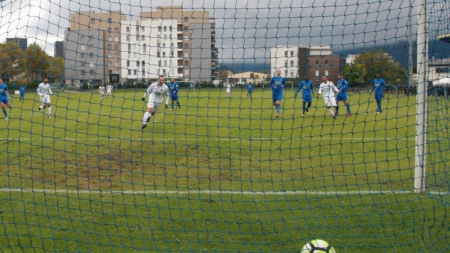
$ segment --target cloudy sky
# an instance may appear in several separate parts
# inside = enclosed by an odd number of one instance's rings
[[[216,19],[216,45],[219,49],[219,58],[221,62],[261,62],[268,59],[270,47],[293,45],[332,45],[334,53],[355,48],[389,45],[398,41],[407,40],[408,8],[410,0],[312,0],[306,1],[296,0],[153,0],[5,0],[0,3],[2,13],[0,23],[0,41],[4,41],[8,37],[28,37],[28,43],[37,42],[52,56],[55,40],[63,40],[64,31],[69,25],[69,13],[74,12],[92,10],[103,12],[111,10],[120,10],[130,19],[138,19],[140,12],[152,10],[159,6],[182,6],[186,9],[209,10],[210,16]],[[448,24],[448,7],[443,0],[428,0],[433,10],[430,21]],[[412,17],[413,23],[417,23],[417,7],[414,7]],[[417,6],[418,0],[411,0],[413,5]],[[442,31],[445,26],[437,25]],[[418,30],[414,24],[414,31]]]

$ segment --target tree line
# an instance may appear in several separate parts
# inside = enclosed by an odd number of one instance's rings
[[[10,41],[6,43],[0,43],[0,76],[9,82],[16,82],[20,84],[35,83],[45,76],[49,77],[51,82],[60,81],[61,77],[64,73],[64,59],[59,57],[50,57],[37,43],[33,43],[23,52],[16,43]]]

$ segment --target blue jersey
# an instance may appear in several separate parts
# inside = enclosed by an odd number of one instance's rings
[[[337,83],[337,87],[340,91],[340,93],[346,93],[347,91],[348,86],[349,86],[347,81],[344,79],[340,79],[340,81],[339,79]]]
[[[385,84],[384,80],[380,78],[375,78],[373,82],[374,82],[375,96],[376,99],[378,100],[382,98],[383,96],[383,91],[385,88]]]
[[[272,91],[273,99],[278,98],[277,100],[282,98],[282,90],[285,86],[285,78],[276,76],[277,77],[272,77],[271,82],[270,80],[270,85],[272,89]]]
[[[4,84],[0,84],[0,99],[8,99],[8,95],[7,93],[8,89],[7,85],[3,83]]]
[[[173,83],[169,83],[168,87],[169,86],[170,95],[173,96],[177,96],[178,94],[179,87],[177,83],[175,82]]]
[[[298,87],[296,91],[295,96],[302,90],[302,95],[305,96],[311,96],[313,92],[314,94],[314,89],[313,82],[311,80],[305,81],[307,80],[303,80]]]
[[[21,95],[25,94],[26,90],[26,86],[23,85],[19,87],[20,93]]]
[[[253,90],[253,84],[248,84],[247,87],[248,92],[252,92]]]

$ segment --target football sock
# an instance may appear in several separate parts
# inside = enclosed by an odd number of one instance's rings
[[[150,112],[145,112],[144,116],[143,117],[143,124],[146,124],[148,120],[151,116]]]
[[[181,109],[180,103],[177,101],[177,104],[180,109]]]
[[[172,111],[174,108],[174,102],[172,102],[171,105]]]
[[[8,117],[6,110],[4,108],[2,109],[5,116],[6,117]]]
[[[340,106],[336,106],[336,113],[338,113],[339,107]]]
[[[276,108],[278,114],[280,111],[280,107],[282,107],[278,104],[277,103]]]
[[[303,107],[302,105],[303,111],[304,114],[306,111],[306,104],[307,103],[303,102]]]
[[[381,112],[381,101],[379,101],[378,103],[377,101],[378,111]]]
[[[48,107],[48,116],[51,116],[51,107]]]
[[[331,114],[334,118],[335,115],[332,109],[333,108],[329,108],[330,115]]]
[[[348,113],[351,114],[350,108],[349,104],[344,105],[346,106],[347,110]]]

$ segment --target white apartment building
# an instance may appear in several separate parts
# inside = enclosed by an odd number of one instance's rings
[[[281,75],[285,77],[292,77],[292,78],[296,77],[299,69],[298,62],[299,57],[298,52],[299,46],[292,46],[288,47],[281,47],[271,48],[270,53],[270,62],[271,70],[270,72],[273,77],[276,73],[276,69],[280,69],[282,74]]]
[[[178,66],[179,52],[183,52],[183,48],[177,46],[179,42],[183,42],[178,33],[182,34],[184,32],[177,30],[177,19],[148,19],[144,20],[121,21],[121,64],[122,68],[120,74],[121,78],[128,79],[144,80],[152,78],[156,78],[160,75],[164,75],[168,78],[183,78],[182,68]]]

